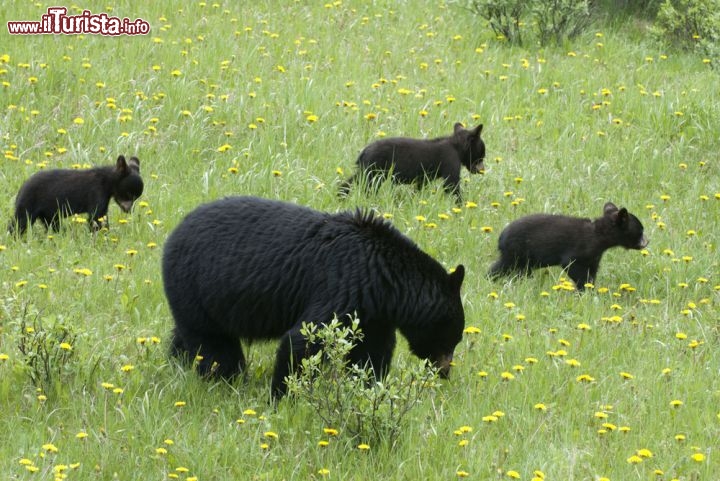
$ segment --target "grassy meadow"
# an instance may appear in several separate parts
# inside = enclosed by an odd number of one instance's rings
[[[720,281],[718,258],[720,206],[720,78],[702,58],[660,46],[647,33],[648,21],[625,16],[599,20],[586,34],[560,47],[516,47],[496,38],[480,19],[456,4],[439,1],[233,2],[124,2],[88,2],[67,8],[149,21],[149,36],[10,36],[5,25],[8,20],[38,20],[51,4],[16,0],[3,7],[0,37],[0,288],[0,476],[4,479],[132,480],[317,479],[358,480],[477,479],[566,480],[720,480]],[[172,320],[164,297],[159,265],[165,238],[197,204],[238,193],[280,199],[327,211],[364,207],[376,209],[446,267],[467,266],[463,295],[468,330],[456,350],[452,377],[415,407],[396,439],[357,440],[319,421],[307,405],[268,402],[275,343],[249,347],[247,378],[232,385],[204,381],[166,356]],[[542,211],[597,218],[608,200],[638,215],[651,242],[645,251],[608,250],[594,287],[581,295],[572,290],[558,267],[538,271],[528,279],[486,280],[502,227],[519,216]],[[112,164],[119,154],[139,156],[146,190],[130,215],[111,205],[109,230],[91,235],[83,218],[65,219],[61,232],[48,234],[40,224],[21,240],[4,233],[20,184],[37,170]],[[385,185],[373,196],[354,190],[346,200],[335,195],[363,146],[383,136],[449,136],[456,121],[472,126],[482,123],[488,153],[484,175],[463,174],[464,205],[458,207],[437,183],[422,190]],[[395,354],[394,371],[418,362],[402,341]]]

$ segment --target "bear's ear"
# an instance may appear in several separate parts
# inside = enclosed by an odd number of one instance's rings
[[[621,208],[617,213],[616,219],[616,223],[619,225],[625,225],[628,221],[628,212],[626,208]]]
[[[617,206],[611,202],[607,202],[604,206],[603,211],[604,216],[609,216],[617,212],[618,210]]]
[[[480,137],[481,133],[483,129],[483,124],[479,124],[472,132],[472,135],[476,137]]]
[[[458,122],[454,124],[454,133],[456,134],[461,131],[464,130],[463,124],[459,122]]]
[[[459,291],[463,282],[465,274],[465,270],[464,266],[460,263],[449,276],[450,280],[450,284],[455,290]]]
[[[128,165],[124,156],[120,155],[117,160],[116,163],[116,170],[117,170],[122,173],[126,173],[129,169]]]

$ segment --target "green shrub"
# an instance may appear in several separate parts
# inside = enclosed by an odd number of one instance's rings
[[[523,0],[472,0],[470,7],[475,13],[486,20],[496,36],[504,38],[514,43],[522,44],[521,18],[526,11],[526,6],[527,2]]]
[[[653,30],[654,34],[661,40],[672,46],[688,50],[694,50],[704,57],[708,59],[714,68],[720,58],[720,48],[717,44],[720,40],[720,0],[666,0],[660,7]]]
[[[471,0],[470,9],[475,13],[485,19],[496,35],[501,36],[513,43],[523,44],[523,26],[528,23],[535,31],[535,40],[543,46],[552,42],[559,44],[565,40],[574,38],[588,28],[592,20],[590,0],[537,0],[533,1],[513,0]]]
[[[436,371],[427,365],[418,363],[394,370],[382,381],[376,381],[372,367],[347,363],[348,354],[363,337],[357,318],[350,323],[342,323],[336,319],[329,324],[319,327],[314,324],[305,324],[302,331],[308,343],[322,346],[317,353],[303,360],[301,368],[287,379],[288,393],[291,400],[307,403],[326,426],[332,426],[357,439],[377,441],[396,438],[409,411],[417,405],[426,393],[435,390]]]
[[[33,385],[43,392],[52,393],[64,377],[72,375],[74,371],[75,343],[77,337],[67,325],[57,322],[50,318],[41,318],[39,314],[33,316],[32,320],[28,322],[28,314],[26,310],[18,323],[18,336],[17,346],[24,371]]]
[[[538,38],[541,45],[545,45],[553,42],[560,45],[564,40],[574,38],[587,29],[592,21],[589,0],[547,0],[543,1],[529,2],[531,15],[534,20]]]

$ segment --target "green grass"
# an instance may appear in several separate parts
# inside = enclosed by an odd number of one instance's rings
[[[499,43],[477,18],[457,6],[438,2],[231,2],[124,2],[109,12],[104,3],[86,2],[80,7],[151,22],[148,37],[13,36],[0,32],[0,144],[0,218],[10,220],[14,196],[23,181],[38,169],[112,163],[119,153],[140,157],[146,192],[130,216],[111,207],[109,232],[91,235],[85,224],[66,220],[62,232],[49,236],[38,226],[26,240],[0,237],[0,434],[0,466],[3,479],[48,479],[59,471],[71,479],[453,479],[462,471],[472,479],[532,479],[538,469],[548,480],[715,479],[720,471],[719,292],[717,236],[720,213],[720,172],[717,161],[720,103],[718,77],[700,58],[655,46],[632,19],[599,25],[563,48],[523,49]],[[278,198],[330,212],[364,205],[392,215],[392,222],[448,268],[463,262],[468,272],[463,289],[467,325],[481,329],[458,345],[452,378],[416,408],[401,435],[361,451],[342,432],[323,448],[317,442],[328,437],[309,407],[282,402],[276,410],[268,403],[275,344],[251,346],[247,381],[231,385],[207,383],[165,356],[172,322],[163,294],[159,266],[164,238],[198,204],[236,193]],[[647,252],[611,250],[604,257],[595,289],[581,295],[561,288],[562,271],[551,267],[527,279],[488,280],[483,276],[496,255],[497,236],[508,221],[532,212],[550,212],[597,218],[608,199],[626,207],[643,221],[650,244]],[[410,188],[385,186],[372,197],[356,191],[340,202],[335,191],[363,146],[382,135],[448,136],[455,121],[483,125],[488,151],[486,175],[464,176],[462,188],[469,205],[458,210],[438,184],[419,192]],[[29,380],[19,347],[22,322],[38,325],[33,340],[56,325],[68,325],[74,336],[71,355],[40,393]],[[48,6],[15,1],[0,14],[2,21],[40,18]],[[418,362],[401,344],[393,368]],[[627,461],[643,448],[653,454],[635,465]],[[594,382],[576,380],[587,373]]]

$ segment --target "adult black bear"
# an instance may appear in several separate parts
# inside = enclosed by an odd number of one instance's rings
[[[9,232],[17,231],[21,234],[38,219],[42,221],[48,229],[58,230],[60,218],[78,213],[88,213],[90,228],[96,230],[102,227],[100,219],[106,216],[110,198],[114,198],[124,212],[129,212],[133,203],[143,192],[143,182],[139,172],[140,161],[132,156],[128,162],[123,155],[119,155],[115,166],[106,166],[83,170],[57,169],[41,171],[33,175],[22,185],[16,198],[14,219],[10,222]]]
[[[612,202],[605,203],[603,216],[594,220],[557,215],[536,214],[523,217],[509,224],[501,233],[498,244],[502,256],[490,267],[489,276],[494,277],[510,273],[525,274],[535,268],[559,265],[566,269],[569,276],[574,282],[578,290],[583,290],[586,283],[594,283],[602,255],[607,249],[617,246],[621,246],[627,249],[643,249],[649,242],[644,235],[642,223],[624,208],[618,209]]]
[[[340,188],[340,195],[347,195],[351,184],[357,180],[358,176],[364,176],[368,184],[376,185],[390,175],[392,180],[397,183],[408,184],[414,183],[421,187],[428,180],[444,178],[444,190],[457,196],[458,203],[462,199],[459,185],[461,166],[465,166],[470,173],[478,173],[484,170],[485,145],[481,137],[482,124],[470,130],[464,129],[461,123],[455,123],[453,135],[428,140],[398,137],[378,140],[365,147],[356,161],[358,172],[343,183]]]
[[[286,392],[285,377],[317,348],[308,345],[300,332],[303,323],[326,323],[336,316],[342,321],[357,313],[364,338],[352,351],[350,361],[364,364],[369,362],[378,378],[382,378],[389,368],[396,340],[396,328],[405,336],[413,353],[434,363],[443,375],[447,375],[455,347],[461,339],[464,326],[464,312],[459,293],[465,272],[462,264],[451,274],[392,226],[371,213],[355,212],[329,214],[288,203],[251,197],[230,197],[200,206],[188,215],[169,236],[164,247],[162,270],[165,291],[175,322],[171,351],[174,355],[189,360],[200,354],[198,369],[201,373],[231,378],[245,368],[245,360],[239,340],[264,340],[280,338],[272,382],[272,396],[280,399]]]

